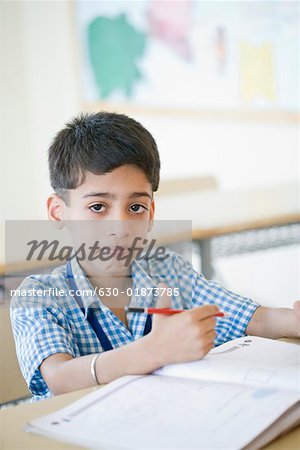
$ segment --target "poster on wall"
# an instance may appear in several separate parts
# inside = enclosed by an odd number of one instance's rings
[[[80,70],[83,101],[88,105],[103,101],[113,104],[128,104],[147,108],[182,109],[191,111],[214,110],[249,111],[295,113],[299,112],[299,3],[292,1],[224,1],[201,1],[185,0],[168,2],[164,0],[111,1],[75,1],[75,16],[77,39],[80,56]]]

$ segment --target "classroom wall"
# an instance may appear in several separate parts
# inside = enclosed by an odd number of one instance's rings
[[[5,200],[4,217],[8,219],[24,219],[45,218],[45,199],[50,190],[47,172],[47,149],[55,132],[71,117],[82,109],[78,71],[78,59],[71,2],[26,2],[2,2],[2,41],[4,48],[1,110],[3,130],[3,145],[6,170],[2,176],[3,186],[10,186]],[[228,189],[254,185],[264,185],[295,180],[299,177],[299,136],[296,124],[288,123],[276,123],[209,120],[194,116],[168,116],[142,113],[134,115],[154,134],[159,146],[162,162],[162,177],[168,178],[182,176],[204,174],[214,174],[219,180],[221,187]]]
[[[70,4],[66,2],[9,2],[1,4],[4,25],[2,32],[5,43],[4,54],[4,89],[1,108],[5,115],[5,128],[3,133],[5,153],[5,164],[8,169],[4,175],[4,184],[11,187],[5,203],[5,219],[30,219],[45,217],[45,198],[49,190],[47,168],[47,149],[54,134],[66,120],[80,109],[74,65],[71,36]],[[17,199],[18,208],[11,199]]]

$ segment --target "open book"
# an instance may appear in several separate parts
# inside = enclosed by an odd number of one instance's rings
[[[31,422],[26,430],[88,448],[141,450],[142,449],[225,449],[258,449],[300,422],[300,345],[256,337],[247,336],[226,343],[214,349],[203,359],[195,362],[167,366],[150,375],[124,377],[88,395],[69,406],[54,413]]]

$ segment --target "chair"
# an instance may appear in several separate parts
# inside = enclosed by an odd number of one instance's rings
[[[48,265],[40,262],[33,262],[32,267],[28,269],[28,265],[22,262],[11,266],[3,267],[2,272],[0,267],[0,358],[0,404],[12,402],[32,396],[23,377],[20,370],[16,354],[15,344],[11,325],[9,299],[9,293],[12,289],[16,289],[27,275],[37,273],[49,273],[52,269],[58,265],[52,262]],[[3,276],[6,272],[6,278]]]
[[[14,340],[11,327],[10,314],[10,309],[8,304],[0,305],[0,405],[8,402],[30,397],[30,393],[20,371],[18,361],[16,355]]]

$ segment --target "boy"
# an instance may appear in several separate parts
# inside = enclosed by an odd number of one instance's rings
[[[158,262],[152,259],[136,260],[133,256],[129,265],[115,256],[96,265],[87,260],[74,259],[56,269],[49,278],[32,276],[25,279],[19,288],[25,289],[58,287],[66,291],[71,308],[63,308],[58,298],[51,297],[51,304],[47,307],[22,307],[22,299],[14,296],[11,316],[18,357],[23,374],[32,393],[39,398],[109,382],[121,376],[149,373],[166,364],[196,360],[205,356],[213,346],[247,334],[275,338],[300,336],[299,302],[295,303],[294,310],[265,308],[250,300],[228,291],[194,271],[190,263],[174,252],[168,252],[167,258]],[[153,224],[155,205],[153,195],[159,184],[160,159],[154,139],[142,125],[125,115],[101,112],[95,114],[79,116],[58,133],[49,150],[49,164],[51,184],[55,192],[49,198],[47,203],[49,219],[56,224],[72,228],[72,224],[83,223],[101,224],[100,247],[106,244],[111,251],[119,250],[127,255],[135,235],[146,236]],[[139,289],[135,299],[140,306],[160,306],[189,309],[182,313],[171,316],[155,315],[152,319],[145,314],[135,313],[125,314],[124,306],[134,305],[134,294]],[[79,290],[98,288],[102,295],[89,298],[70,295],[70,287]],[[219,308],[229,314],[229,318],[214,318]],[[117,288],[117,295],[112,299],[109,293],[111,288]],[[150,288],[150,295],[144,296],[141,288]],[[171,298],[165,288],[173,289]],[[164,295],[157,296],[157,286]],[[180,295],[175,295],[175,289],[179,289]]]

